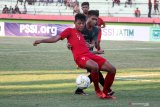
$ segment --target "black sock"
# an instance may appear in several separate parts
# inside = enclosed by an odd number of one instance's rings
[[[99,72],[99,82],[103,87],[104,85],[104,78],[101,72]],[[90,78],[90,82],[92,83],[91,75],[87,76]]]
[[[88,75],[88,76],[90,80],[90,85],[92,82],[91,75]]]
[[[101,72],[99,72],[99,82],[103,87],[104,85],[104,78]]]

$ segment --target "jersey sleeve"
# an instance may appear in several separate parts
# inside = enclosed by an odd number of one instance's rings
[[[71,28],[69,28],[65,29],[62,33],[61,31],[60,37],[61,35],[61,40],[62,40],[69,37],[71,34]]]
[[[102,26],[104,22],[102,18],[101,20]]]
[[[104,22],[100,17],[99,20],[98,26],[101,27],[101,24],[102,26]]]

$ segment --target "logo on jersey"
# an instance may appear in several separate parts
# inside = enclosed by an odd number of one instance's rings
[[[77,32],[76,34],[78,39],[80,40],[80,36]]]
[[[86,60],[86,58],[84,57],[80,58],[83,60]]]

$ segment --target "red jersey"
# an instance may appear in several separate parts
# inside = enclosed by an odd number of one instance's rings
[[[75,59],[81,55],[90,53],[89,49],[86,44],[85,40],[81,32],[77,31],[75,28],[69,28],[65,29],[60,35],[61,37],[61,41],[62,40],[66,38],[67,38],[68,43],[70,43],[72,47],[72,53],[75,60],[77,60]]]
[[[104,21],[100,18],[98,18],[98,25],[100,28],[102,24],[103,26]]]

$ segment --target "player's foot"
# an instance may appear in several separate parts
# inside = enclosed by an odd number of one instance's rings
[[[77,88],[75,91],[75,94],[80,95],[89,95],[87,94],[81,89]]]
[[[100,90],[96,90],[96,93],[97,97],[101,98],[102,99],[103,99],[107,96]]]
[[[112,96],[115,92],[111,89],[109,89],[108,94],[108,95]]]

